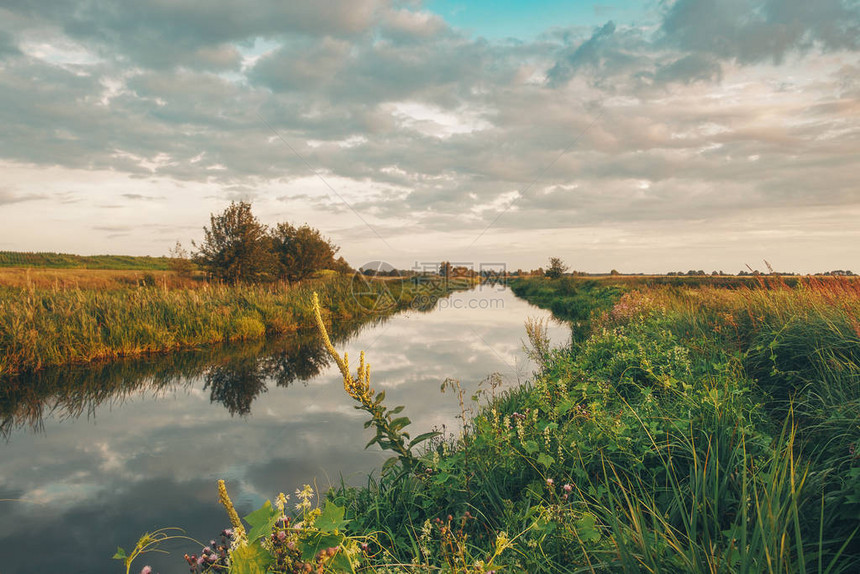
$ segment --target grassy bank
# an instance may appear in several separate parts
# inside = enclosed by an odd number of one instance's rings
[[[664,572],[668,573],[855,572],[860,568],[860,360],[860,283],[846,280],[802,280],[790,285],[777,280],[765,285],[724,288],[669,285],[572,285],[581,305],[591,307],[587,336],[562,349],[548,350],[538,327],[529,333],[542,368],[528,384],[495,397],[488,393],[483,407],[458,436],[405,436],[409,420],[384,406],[384,392],[375,396],[363,357],[356,377],[330,347],[344,374],[345,389],[371,417],[378,445],[396,454],[387,468],[360,488],[343,486],[329,490],[325,505],[314,511],[305,495],[294,519],[284,507],[265,506],[246,518],[251,530],[230,555],[235,571],[253,567],[270,572],[484,573],[489,572]],[[205,558],[224,569],[228,544],[224,542]],[[243,526],[234,510],[230,516],[235,532]],[[233,509],[225,492],[221,502]]]
[[[170,258],[166,257],[136,256],[107,255],[85,256],[80,255],[46,252],[24,252],[0,251],[0,267],[43,268],[66,269],[139,270],[166,270],[170,268]]]
[[[590,337],[569,347],[544,354],[542,370],[531,383],[491,402],[460,436],[437,442],[422,458],[422,471],[405,476],[389,473],[359,489],[344,487],[329,493],[330,499],[345,509],[351,533],[371,538],[367,571],[410,572],[414,571],[481,572],[486,564],[514,572],[854,572],[860,565],[860,460],[855,448],[860,435],[860,284],[844,281],[806,281],[793,288],[780,284],[757,288],[726,289],[655,286],[628,291],[592,320]],[[591,287],[590,295],[598,309],[618,293],[612,285]],[[383,564],[416,564],[384,568]]]
[[[322,278],[291,287],[282,285],[248,286],[205,285],[192,289],[172,289],[161,286],[140,286],[115,289],[47,288],[0,288],[0,376],[36,370],[46,367],[162,352],[229,341],[261,339],[312,325],[311,293],[318,290],[333,319],[350,321],[371,313],[387,312],[421,303],[426,294],[423,286],[414,286],[408,283],[371,281],[360,289],[364,294],[355,298],[352,277],[330,274]],[[376,296],[387,291],[392,293],[390,304],[379,306]]]

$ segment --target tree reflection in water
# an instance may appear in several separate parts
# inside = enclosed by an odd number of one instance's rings
[[[0,378],[0,434],[8,438],[13,430],[28,426],[41,432],[45,416],[52,415],[62,419],[94,416],[96,408],[105,403],[117,404],[143,391],[165,394],[191,385],[202,377],[213,403],[221,403],[233,415],[243,416],[250,413],[254,400],[272,384],[285,387],[297,381],[305,382],[319,374],[330,362],[315,330],[308,329],[274,340],[221,345],[202,349],[99,364],[48,369],[33,374],[4,379]],[[343,344],[358,334],[364,326],[385,322],[385,317],[373,316],[361,322],[339,322],[333,326],[332,340]]]

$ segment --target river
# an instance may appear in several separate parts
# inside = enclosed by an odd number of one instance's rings
[[[109,559],[119,545],[129,550],[142,532],[175,525],[197,540],[208,541],[230,524],[217,498],[216,481],[223,477],[241,514],[246,514],[281,491],[289,493],[309,482],[318,492],[342,481],[358,485],[388,457],[377,448],[364,449],[373,432],[363,429],[364,418],[343,390],[339,374],[325,356],[314,332],[301,332],[278,341],[222,347],[85,368],[54,370],[16,383],[17,387],[0,395],[0,574],[55,573],[122,573],[122,563]],[[490,373],[500,373],[506,387],[526,381],[535,368],[524,355],[524,322],[528,317],[549,317],[548,312],[532,307],[505,288],[484,286],[440,300],[431,312],[408,311],[360,325],[337,326],[333,338],[339,351],[347,350],[355,363],[363,349],[372,367],[372,387],[386,391],[388,406],[405,405],[413,436],[432,429],[460,433],[460,409],[455,392],[440,393],[440,385],[448,377],[460,380],[467,400]],[[151,554],[135,562],[133,572],[150,563],[161,574],[186,571],[181,554],[200,550],[192,543],[167,545],[170,556]],[[555,346],[569,340],[569,328],[551,323],[549,333]]]

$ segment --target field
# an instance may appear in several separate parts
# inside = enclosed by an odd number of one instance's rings
[[[790,285],[775,277],[759,283],[718,287],[534,279],[513,288],[519,293],[537,293],[550,307],[554,292],[585,330],[568,348],[549,350],[540,324],[528,325],[532,353],[543,366],[530,383],[495,398],[490,393],[459,435],[433,438],[430,447],[415,453],[397,450],[397,435],[409,423],[375,416],[371,424],[389,441],[380,444],[397,455],[388,470],[362,488],[343,487],[329,491],[326,517],[338,507],[348,525],[340,547],[346,554],[352,543],[363,543],[362,569],[379,572],[856,572],[860,565],[860,321],[860,282],[834,279],[797,279]],[[354,381],[346,387],[363,402],[361,385]]]
[[[166,270],[170,268],[170,258],[164,257],[107,255],[85,256],[69,254],[42,252],[38,253],[0,251],[0,267],[41,268],[68,269],[99,269],[122,270]]]

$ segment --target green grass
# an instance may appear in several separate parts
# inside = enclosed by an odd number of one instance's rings
[[[422,458],[424,469],[408,476],[392,472],[369,480],[365,488],[340,487],[329,492],[329,498],[346,509],[350,535],[372,537],[367,572],[479,572],[480,562],[498,549],[500,535],[511,544],[493,563],[510,572],[822,572],[855,572],[860,566],[860,459],[855,447],[860,439],[860,283],[849,281],[803,281],[723,288],[670,285],[568,285],[535,279],[517,292],[551,307],[556,299],[566,315],[570,308],[589,332],[570,347],[545,353],[541,372],[529,383],[487,403],[462,435],[438,439]]]
[[[107,255],[86,256],[46,252],[22,252],[0,251],[0,267],[19,267],[67,269],[138,270],[166,270],[170,268],[170,258],[166,257],[136,256]]]
[[[354,298],[351,277],[328,273],[321,278],[290,287],[282,285],[242,286],[207,285],[193,289],[171,289],[155,286],[116,289],[0,288],[0,376],[33,371],[48,367],[164,352],[231,341],[256,340],[275,336],[313,325],[311,295],[316,290],[332,319],[351,321],[370,314],[367,310],[373,308],[375,293],[390,289],[398,303],[383,310],[389,312],[408,307],[432,306],[440,292],[428,297],[424,290],[409,283],[370,281],[367,294]]]

